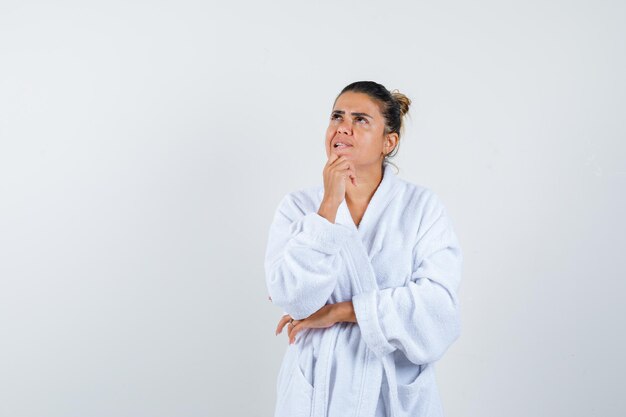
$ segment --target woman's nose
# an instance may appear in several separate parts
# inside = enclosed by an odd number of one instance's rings
[[[350,134],[351,132],[351,127],[348,121],[343,121],[339,126],[337,130],[338,130],[338,133],[345,133]]]

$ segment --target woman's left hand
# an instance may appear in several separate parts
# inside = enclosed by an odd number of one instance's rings
[[[289,344],[295,343],[296,335],[301,331],[307,328],[328,328],[340,321],[337,312],[335,304],[327,304],[307,318],[300,320],[294,320],[288,327]],[[281,317],[276,330],[276,335],[282,332],[283,327],[290,322],[292,317],[287,314]]]

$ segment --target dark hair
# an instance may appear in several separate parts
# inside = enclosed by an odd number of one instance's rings
[[[408,97],[396,90],[390,91],[382,85],[373,81],[358,81],[350,84],[343,88],[336,98],[335,101],[344,93],[348,91],[367,94],[371,98],[378,103],[381,113],[385,120],[384,134],[393,133],[397,133],[399,140],[404,130],[403,117],[408,112],[411,101]],[[385,156],[385,160],[397,154],[400,142],[398,142],[394,150]]]

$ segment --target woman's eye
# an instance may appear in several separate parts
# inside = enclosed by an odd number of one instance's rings
[[[359,122],[363,122],[367,123],[368,122],[366,118],[364,117],[358,116],[353,119]],[[332,115],[331,116],[331,120],[336,120],[342,118],[342,116],[338,114],[334,114]]]

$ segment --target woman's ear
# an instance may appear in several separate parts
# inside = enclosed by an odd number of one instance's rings
[[[398,134],[396,133],[391,133],[387,135],[386,136],[384,148],[385,150],[385,154],[389,154],[396,146],[399,139]]]

